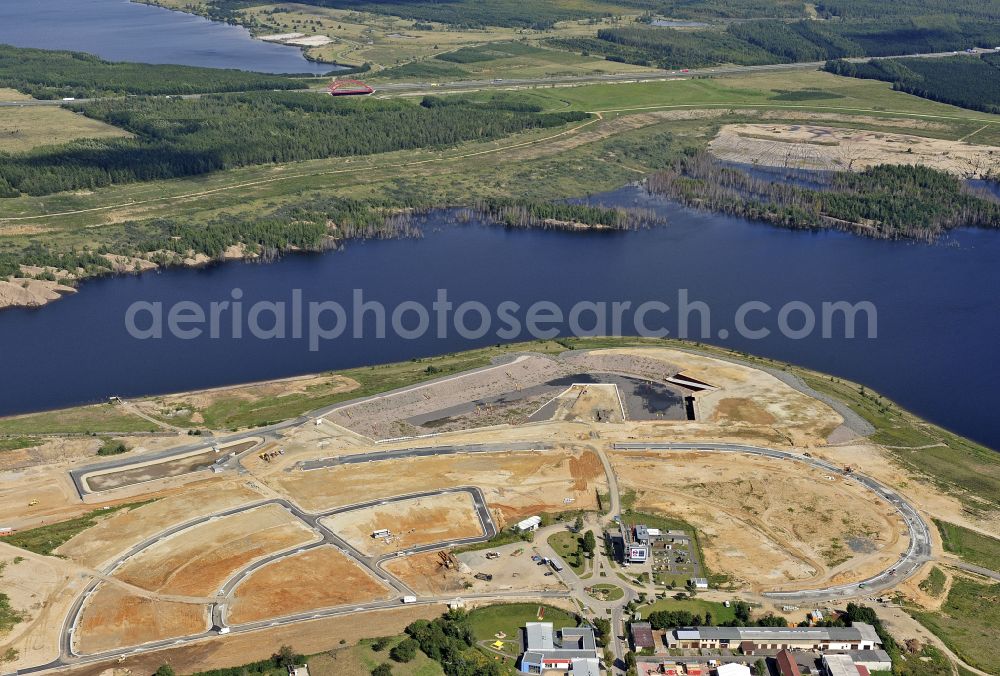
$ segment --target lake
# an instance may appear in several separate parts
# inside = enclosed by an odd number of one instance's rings
[[[323,74],[339,67],[334,65],[309,62],[297,47],[268,43],[253,39],[245,28],[212,21],[193,15],[121,0],[2,0],[0,4],[0,42],[22,47],[84,51],[110,60],[151,63],[164,63],[221,68],[231,68],[272,73],[304,73]]]
[[[372,338],[374,320],[360,323],[368,335],[324,341],[312,352],[305,337],[279,339],[233,338],[224,326],[219,337],[135,339],[125,330],[125,312],[135,301],[160,302],[166,307],[184,299],[204,304],[231,300],[238,288],[245,308],[258,301],[286,301],[297,288],[306,301],[334,301],[350,307],[354,288],[391,309],[413,299],[429,306],[443,288],[455,305],[473,299],[493,309],[506,300],[525,306],[548,299],[564,310],[581,301],[661,301],[676,307],[679,289],[687,289],[691,300],[706,302],[712,315],[710,342],[806,366],[861,382],[926,418],[999,449],[1000,427],[995,423],[1000,360],[991,356],[1000,330],[1000,268],[1000,232],[967,230],[933,245],[869,240],[843,233],[787,231],[734,218],[686,210],[629,186],[591,201],[653,208],[669,224],[633,232],[578,232],[506,229],[474,222],[459,225],[442,213],[428,217],[423,238],[349,243],[343,252],[288,256],[272,264],[238,263],[90,281],[78,293],[41,309],[16,309],[0,312],[0,349],[4,355],[0,413],[7,414],[100,400],[110,395],[130,396],[192,389],[420,357],[526,337],[498,334],[499,324],[477,339],[458,335]],[[823,337],[816,332],[804,338],[785,337],[775,328],[773,315],[755,314],[750,324],[774,328],[766,339],[750,339],[733,331],[735,311],[745,302],[762,301],[775,308],[795,300],[811,306],[840,301],[869,301],[877,307],[877,338]]]

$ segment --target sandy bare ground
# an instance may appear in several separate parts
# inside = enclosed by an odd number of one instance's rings
[[[807,446],[824,444],[828,435],[843,422],[843,418],[827,405],[800,392],[774,377],[760,370],[679,350],[666,348],[623,348],[597,351],[573,357],[574,363],[645,376],[656,379],[679,373],[709,384],[719,389],[695,394],[699,423],[685,427],[706,429],[716,436],[737,436],[742,428],[761,426],[769,431],[776,430],[790,443]]]
[[[238,505],[261,499],[260,495],[236,481],[216,482],[212,481],[160,499],[132,510],[117,512],[105,520],[75,536],[58,548],[57,553],[84,565],[96,568],[143,540],[176,524]]]
[[[680,453],[660,455],[658,460],[627,453],[613,453],[612,460],[621,483],[638,491],[638,505],[687,519],[705,534],[703,545],[709,569],[728,574],[755,591],[761,588],[793,588],[854,581],[891,566],[907,544],[904,525],[891,507],[857,485],[793,462],[734,455]]]
[[[483,535],[483,531],[470,494],[462,492],[425,497],[382,505],[323,518],[323,523],[364,554],[374,556],[400,551],[414,546]],[[384,538],[372,538],[371,533],[383,529],[391,530],[391,536]]]
[[[202,524],[154,545],[128,560],[115,574],[117,578],[148,590],[168,594],[199,596],[212,596],[229,577],[252,561],[272,553],[317,540],[319,536],[280,506],[271,504]]]
[[[980,178],[1000,171],[1000,147],[977,145],[963,142],[928,138],[892,132],[851,129],[816,125],[760,124],[736,124],[724,126],[708,148],[713,154],[723,160],[772,167],[818,170],[858,171],[879,164],[923,165],[968,178]]]
[[[544,576],[549,567],[536,565],[531,559],[530,544],[518,543],[491,550],[500,553],[500,558],[491,560],[486,558],[486,550],[468,552],[457,555],[460,566],[445,567],[438,552],[430,552],[392,559],[385,563],[383,567],[419,594],[436,595],[456,593],[477,593],[563,589],[556,576]],[[476,573],[492,575],[493,579],[488,581],[475,578]],[[517,555],[511,556],[516,550],[521,550]]]
[[[331,374],[317,374],[257,383],[223,387],[144,399],[136,402],[137,407],[146,414],[167,419],[180,413],[203,410],[225,400],[252,402],[271,397],[280,397],[306,393],[312,389],[321,388],[330,393],[348,392],[358,388],[359,384],[352,379],[344,376]]]
[[[401,633],[408,624],[417,619],[433,619],[446,610],[445,605],[419,605],[355,614],[348,617],[336,617],[270,628],[254,632],[217,637],[179,647],[138,656],[129,656],[119,668],[128,669],[131,674],[151,674],[164,663],[170,663],[178,673],[192,673],[209,669],[222,668],[268,658],[283,644],[293,645],[298,652],[312,654],[339,647],[342,640],[347,644],[352,644],[363,638]],[[108,676],[116,665],[111,661],[68,670],[74,676]],[[127,676],[124,670],[113,676]]]
[[[9,671],[50,661],[58,656],[58,643],[63,617],[86,583],[85,579],[73,573],[72,568],[60,560],[23,551],[0,543],[0,590],[7,594],[14,609],[24,614],[24,619],[8,633],[0,636],[0,655],[12,647],[20,654],[15,662],[3,664]]]
[[[210,622],[207,607],[191,604],[157,601],[132,595],[112,585],[102,584],[84,607],[75,637],[77,651],[85,654],[126,646],[139,645],[146,642],[190,635],[208,630]]]
[[[277,473],[268,478],[268,483],[309,510],[316,511],[380,498],[455,486],[474,485],[481,489],[498,525],[502,527],[507,521],[543,511],[596,508],[596,490],[606,490],[606,481],[596,454],[589,450],[554,451],[440,456],[350,465],[305,472]]]
[[[75,293],[77,289],[60,284],[56,281],[14,278],[13,280],[0,280],[0,308],[11,307],[38,307],[60,298],[64,295]]]
[[[334,547],[320,547],[276,561],[256,571],[236,588],[227,619],[230,623],[237,624],[317,609],[367,601],[388,599],[392,591]]]
[[[571,386],[556,399],[552,419],[559,420],[590,422],[599,421],[609,423],[620,423],[624,421],[622,406],[617,389],[613,384],[583,384]]]

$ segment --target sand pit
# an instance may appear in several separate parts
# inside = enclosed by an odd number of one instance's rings
[[[499,397],[513,400],[523,397],[516,392],[546,384],[570,373],[567,369],[551,359],[535,356],[522,356],[509,363],[443,379],[400,392],[342,407],[325,416],[328,420],[370,438],[387,439],[419,433],[420,420],[425,418],[429,421],[452,415],[451,408],[466,413],[471,402],[490,401]]]
[[[922,165],[968,178],[981,178],[1000,169],[1000,147],[977,145],[962,142],[928,138],[892,132],[851,129],[813,125],[771,124],[736,124],[724,126],[709,146],[711,153],[722,160],[771,167],[816,170],[859,171],[878,164]]]
[[[843,418],[829,406],[799,391],[764,371],[730,362],[669,348],[623,348],[593,353],[604,361],[617,359],[617,369],[625,370],[642,368],[644,375],[656,367],[649,362],[661,361],[667,370],[710,384],[718,389],[695,393],[698,420],[709,423],[712,435],[739,433],[734,428],[750,426],[764,426],[769,430],[780,429],[783,437],[803,446],[825,444],[828,436],[843,423]],[[642,360],[631,365],[629,358]]]
[[[421,545],[480,536],[484,533],[470,493],[460,492],[418,498],[410,500],[395,502],[324,518],[321,522],[367,556],[382,555]],[[387,528],[392,535],[379,538],[371,537],[372,533]]]
[[[84,607],[74,638],[77,652],[88,654],[125,646],[134,646],[153,641],[198,634],[207,630],[210,623],[207,606],[157,601],[131,595],[115,586],[101,585]]]
[[[212,482],[203,486],[189,487],[182,493],[177,493],[131,510],[118,512],[72,538],[57,549],[56,553],[86,566],[98,567],[145,539],[174,525],[231,507],[261,499],[261,496],[240,483],[231,482]]]
[[[793,588],[853,582],[890,567],[907,545],[906,529],[895,510],[859,485],[795,462],[733,454],[673,453],[644,456],[616,452],[611,459],[623,485],[637,490],[639,509],[651,509],[687,519],[705,535],[702,542],[708,567],[758,589]]]
[[[335,606],[389,598],[392,594],[389,589],[346,556],[333,547],[319,547],[269,564],[255,572],[236,588],[227,619],[230,623],[237,624]]]
[[[127,561],[115,574],[117,578],[147,590],[173,595],[204,596],[214,595],[231,576],[251,562],[266,555],[317,540],[319,536],[281,506],[272,504],[202,524],[155,544]]]
[[[606,491],[606,482],[599,460],[591,450],[553,450],[544,452],[480,453],[468,455],[449,455],[338,466],[325,469],[275,474],[267,480],[278,490],[289,495],[307,510],[318,511],[379,498],[457,486],[476,486],[481,489],[499,528],[508,520],[544,511],[596,508],[596,490]]]

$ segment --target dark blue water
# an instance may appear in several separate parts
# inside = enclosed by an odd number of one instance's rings
[[[926,418],[1000,449],[1000,426],[996,425],[1000,360],[994,357],[1000,326],[999,268],[1000,232],[962,231],[945,243],[933,245],[875,241],[839,233],[791,232],[738,219],[687,211],[647,197],[631,188],[594,199],[603,203],[635,203],[654,208],[670,220],[667,226],[634,232],[594,233],[505,229],[474,224],[428,226],[422,239],[352,243],[344,252],[291,256],[271,265],[238,263],[87,282],[77,294],[39,310],[17,309],[0,312],[1,413],[67,406],[116,394],[125,396],[183,390],[418,357],[500,342],[495,330],[475,341],[458,336],[372,339],[373,322],[368,320],[367,339],[340,338],[311,353],[306,339],[263,340],[253,339],[135,340],[125,331],[123,315],[132,301],[225,301],[240,287],[246,307],[259,300],[288,301],[292,289],[300,288],[306,301],[336,300],[349,308],[353,288],[363,289],[365,298],[393,307],[408,299],[430,304],[442,287],[454,303],[475,299],[493,307],[507,299],[523,305],[549,299],[566,309],[577,301],[663,301],[676,306],[679,288],[711,306],[711,342],[796,363],[865,383]],[[732,330],[734,312],[743,302],[762,300],[775,307],[797,299],[817,308],[822,301],[872,301],[878,308],[878,338],[786,338],[775,331],[768,339],[718,338],[719,329]],[[773,316],[752,323],[775,327]]]
[[[221,68],[230,68],[275,73],[326,73],[337,66],[309,62],[296,47],[268,43],[253,39],[246,29],[208,20],[201,17],[121,0],[0,0],[0,42],[22,47],[84,51],[111,60],[150,63],[164,63]]]

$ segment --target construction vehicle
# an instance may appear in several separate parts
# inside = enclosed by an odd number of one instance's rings
[[[499,558],[500,556],[499,552],[492,551],[486,553],[485,556],[487,560],[494,560]]]
[[[31,507],[36,505],[39,503],[38,499],[33,499],[29,501],[28,506]]]
[[[486,573],[476,573],[474,576],[476,579],[487,582],[492,581],[494,575]]]

